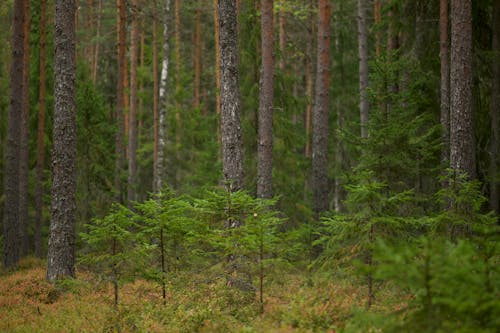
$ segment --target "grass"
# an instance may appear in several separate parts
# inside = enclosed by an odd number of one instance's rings
[[[349,282],[344,279],[336,280],[319,276],[311,278],[298,271],[269,276],[266,288],[264,312],[261,316],[256,295],[239,292],[226,286],[224,279],[216,276],[181,272],[170,275],[167,285],[167,298],[165,306],[162,301],[160,287],[155,283],[139,279],[121,286],[120,293],[120,304],[116,310],[113,305],[113,292],[110,284],[87,272],[79,271],[76,280],[69,280],[54,286],[45,281],[45,263],[39,260],[29,259],[23,261],[17,271],[0,275],[0,332],[287,332],[341,332],[355,309],[364,306],[364,287]]]

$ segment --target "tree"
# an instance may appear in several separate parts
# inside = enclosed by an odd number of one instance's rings
[[[35,200],[36,212],[34,234],[34,238],[35,256],[42,257],[42,236],[43,214],[43,175],[45,155],[44,139],[45,129],[46,92],[46,39],[47,19],[46,14],[47,0],[40,0],[40,36],[39,73],[39,104],[38,119],[37,142],[37,160],[36,171],[35,194]]]
[[[243,188],[243,156],[242,135],[240,109],[240,99],[238,65],[238,42],[237,19],[236,9],[234,1],[230,0],[219,0],[218,6],[219,16],[220,46],[221,90],[221,123],[223,178],[233,192]]]
[[[19,259],[20,252],[19,243],[20,238],[19,231],[19,160],[20,136],[19,129],[21,125],[21,117],[23,110],[23,89],[24,81],[23,77],[24,41],[24,6],[25,0],[14,0],[13,19],[12,48],[12,61],[10,71],[10,106],[8,116],[8,132],[7,137],[6,160],[5,201],[4,224],[3,222],[4,252],[3,263],[5,268],[11,268],[16,265]]]
[[[473,132],[472,109],[472,11],[472,5],[470,0],[452,0],[451,33],[451,57],[450,80],[451,107],[450,112],[450,167],[454,170],[460,173],[466,173],[471,178],[475,178],[475,153]]]
[[[492,48],[494,53],[493,62],[493,83],[492,87],[490,111],[491,123],[491,143],[490,177],[490,208],[500,214],[500,184],[498,171],[498,167],[500,151],[500,131],[499,127],[500,109],[500,24],[500,1],[495,1],[493,11],[493,35]]]
[[[125,73],[126,71],[126,2],[123,0],[117,0],[118,20],[117,35],[118,33],[117,48],[117,75],[116,98],[116,114],[115,116],[117,125],[115,150],[116,158],[114,184],[116,199],[117,202],[122,202],[122,184],[121,175],[124,165],[125,160],[124,149],[124,135],[125,131],[124,124],[125,94],[124,88],[126,77]]]
[[[54,69],[55,73],[54,96],[55,103],[54,118],[52,162],[53,171],[51,221],[49,233],[48,259],[47,270],[47,279],[52,282],[65,277],[73,277],[75,273],[74,265],[75,261],[75,224],[76,202],[76,122],[75,102],[76,82],[75,47],[75,0],[55,0],[55,25],[54,36],[55,48]]]
[[[440,28],[440,47],[441,69],[440,108],[440,115],[442,130],[442,145],[443,143],[441,158],[443,165],[448,166],[449,164],[449,144],[450,110],[450,70],[449,35],[448,31],[449,27],[448,0],[440,0],[440,22],[439,20]]]
[[[138,55],[139,23],[138,16],[139,8],[139,4],[138,0],[134,0],[132,10],[133,13],[132,18],[131,43],[130,48],[130,97],[129,122],[128,149],[128,176],[127,199],[129,203],[136,199],[136,188],[137,166],[136,161],[137,139],[137,126],[136,122],[137,106],[137,77]]]
[[[367,90],[368,86],[368,38],[367,25],[366,0],[358,0],[358,46],[359,68],[359,81],[360,103],[361,134],[361,138],[367,138],[368,134],[368,123],[369,111],[368,94]]]
[[[329,96],[331,65],[330,47],[331,35],[330,27],[331,5],[330,1],[324,0],[318,0],[318,45],[315,105],[313,111],[312,169],[313,167],[312,179],[314,210],[316,217],[322,212],[327,210],[329,206],[328,199],[329,188],[328,187],[328,128],[330,103]]]
[[[261,7],[262,8],[261,21],[262,65],[260,84],[260,99],[258,123],[258,168],[257,191],[257,196],[261,198],[272,198],[272,171],[273,149],[273,101],[274,79],[274,57],[273,53],[274,45],[273,3],[273,0],[262,0]]]

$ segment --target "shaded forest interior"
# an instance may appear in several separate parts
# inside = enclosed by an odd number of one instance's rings
[[[500,328],[500,128],[500,0],[12,0],[0,2],[0,199],[1,280],[11,287],[0,288],[0,331],[65,331],[73,321],[83,331],[204,331],[457,332],[498,332]],[[59,310],[77,308],[86,316],[93,301],[100,312],[94,324],[79,321],[78,314]],[[22,324],[18,319],[30,311],[46,314]]]

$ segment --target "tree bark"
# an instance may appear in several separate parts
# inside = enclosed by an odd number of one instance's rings
[[[330,53],[331,35],[330,23],[331,11],[331,3],[327,0],[318,0],[318,52],[315,106],[313,110],[313,131],[312,154],[312,179],[314,212],[317,219],[321,212],[328,210],[329,205],[328,192],[328,137],[329,125],[328,127],[330,105],[329,94],[331,67],[331,57]]]
[[[157,14],[158,10],[157,5],[157,1],[155,0],[153,2],[153,11],[154,9],[153,18],[153,60],[152,58],[153,64],[153,133],[154,138],[153,141],[153,192],[158,192],[161,187],[161,181],[158,180],[159,176],[158,171],[158,157],[159,135],[159,89],[158,66],[158,39],[157,35],[158,25],[158,19]]]
[[[24,32],[24,4],[25,0],[15,0],[13,10],[12,54],[12,61],[10,71],[10,104],[8,116],[8,131],[7,136],[6,159],[5,198],[5,205],[3,229],[4,247],[3,260],[4,268],[8,269],[14,267],[18,262],[20,253],[19,242],[20,238],[19,231],[19,162],[20,136],[19,129],[21,125],[23,106],[23,87],[24,83],[23,76]]]
[[[54,117],[52,164],[53,171],[52,192],[52,214],[49,235],[47,274],[47,279],[52,282],[61,278],[74,276],[75,248],[76,176],[76,115],[75,108],[76,76],[75,51],[75,24],[74,20],[75,6],[74,0],[55,0],[55,22],[54,39],[55,47],[54,70],[54,98],[55,102]]]
[[[273,150],[273,95],[274,85],[274,57],[273,53],[274,45],[273,3],[273,0],[262,0],[261,7],[261,26],[262,58],[262,66],[260,84],[260,98],[258,128],[258,166],[257,189],[257,196],[263,198],[272,198],[272,172]]]
[[[139,5],[138,0],[134,0],[132,10],[132,26],[131,35],[130,58],[130,99],[129,120],[128,153],[128,176],[127,199],[129,204],[136,199],[136,183],[137,167],[136,160],[137,138],[137,126],[136,122],[137,116],[137,77],[138,55],[139,24],[138,17]]]
[[[219,15],[220,49],[221,85],[221,123],[222,145],[222,154],[223,174],[224,180],[231,191],[236,191],[243,188],[243,157],[242,134],[240,108],[240,98],[238,64],[238,46],[237,19],[235,3],[233,0],[219,0],[218,7]]]
[[[452,0],[451,39],[451,58],[450,81],[451,104],[450,115],[450,167],[454,170],[461,173],[465,173],[471,178],[475,178],[475,158],[473,128],[472,101],[472,21],[471,0]]]
[[[220,40],[219,23],[218,4],[218,0],[213,0],[214,12],[214,27],[215,49],[215,70],[216,92],[216,112],[218,124],[217,129],[218,144],[222,147],[221,134],[221,97],[220,93],[221,89],[221,79],[220,56]]]
[[[500,30],[500,1],[495,1],[493,9],[493,31],[492,50],[494,54],[492,67],[493,79],[491,98],[490,114],[491,120],[491,150],[490,173],[490,208],[500,214],[500,176],[498,170],[500,155],[500,131],[499,127],[500,109]]]
[[[116,100],[116,120],[117,126],[115,150],[116,157],[114,185],[116,193],[115,201],[119,202],[123,202],[122,193],[123,193],[122,184],[122,174],[125,163],[124,138],[125,130],[124,122],[125,102],[125,93],[126,57],[126,5],[125,0],[117,0],[118,20],[117,37],[117,77]]]
[[[366,0],[358,0],[358,46],[359,68],[359,76],[360,112],[361,134],[361,138],[368,138],[368,132],[369,106],[367,87],[368,89],[368,79],[368,43],[367,20],[367,12],[366,14],[367,5]]]
[[[42,249],[42,237],[43,215],[43,175],[45,155],[44,136],[45,130],[46,90],[46,36],[47,18],[46,14],[47,4],[47,0],[40,0],[40,43],[39,66],[39,109],[38,118],[37,141],[37,161],[36,170],[35,193],[35,198],[36,212],[34,234],[34,242],[35,254],[38,258],[43,256]]]
[[[169,54],[170,50],[169,45],[169,34],[168,25],[170,13],[170,0],[165,0],[163,15],[163,33],[162,48],[163,54],[159,93],[160,102],[158,132],[158,161],[156,173],[156,188],[159,192],[163,186],[163,180],[165,176],[165,150],[167,138],[167,93],[166,88],[168,76],[169,58]]]
[[[440,108],[440,120],[442,128],[442,135],[441,135],[443,147],[442,146],[441,158],[442,164],[448,166],[449,164],[449,153],[450,155],[449,144],[450,118],[450,63],[449,40],[449,23],[448,0],[440,0],[440,53],[441,69]]]
[[[22,93],[23,109],[21,117],[19,164],[19,217],[20,239],[20,256],[22,257],[27,255],[29,251],[28,228],[28,194],[29,172],[28,168],[29,160],[28,142],[29,138],[29,125],[30,103],[29,89],[30,67],[30,6],[29,0],[25,0],[24,5],[24,37],[23,68],[23,89]]]

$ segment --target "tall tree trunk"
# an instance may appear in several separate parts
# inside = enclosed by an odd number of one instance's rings
[[[43,175],[45,155],[44,137],[45,129],[45,115],[46,105],[45,101],[46,97],[46,37],[47,17],[46,13],[47,5],[47,0],[40,0],[40,43],[39,66],[39,109],[38,118],[37,141],[37,163],[36,170],[35,193],[35,198],[36,212],[34,234],[34,241],[35,255],[41,258],[43,254],[42,245],[43,207]]]
[[[75,105],[76,83],[75,44],[75,27],[74,23],[75,4],[74,0],[55,0],[55,20],[54,39],[55,47],[54,70],[54,99],[55,103],[54,114],[52,165],[53,169],[52,194],[52,212],[49,236],[47,278],[51,282],[64,277],[74,276],[75,248],[76,176],[76,118]]]
[[[115,149],[116,159],[114,185],[116,193],[116,202],[123,202],[122,173],[124,168],[125,162],[124,137],[125,131],[124,121],[125,103],[125,93],[124,89],[126,69],[126,5],[125,0],[117,0],[118,20],[117,39],[117,77],[116,100],[116,122],[118,126],[116,134],[116,140]]]
[[[179,160],[181,159],[179,150],[181,139],[181,135],[182,119],[180,111],[181,107],[179,91],[183,90],[181,77],[182,66],[181,55],[181,0],[175,0],[175,14],[174,12],[175,20],[175,64],[175,87],[174,91],[175,93],[174,97],[175,101],[175,117],[176,121],[175,140],[176,154],[175,152],[176,161],[175,165],[177,165]],[[179,168],[175,167],[173,171],[174,171],[174,187],[178,186],[180,182],[180,175]]]
[[[274,45],[273,1],[274,0],[262,0],[261,6],[262,10],[261,15],[261,31],[262,53],[262,66],[260,84],[260,96],[258,134],[258,167],[257,190],[257,196],[263,198],[272,198],[272,171],[273,149],[273,101],[274,79],[274,57],[273,53]]]
[[[29,136],[29,123],[30,105],[29,92],[30,62],[30,45],[29,41],[30,37],[30,5],[29,0],[25,0],[24,7],[24,32],[23,75],[23,111],[21,116],[20,141],[19,166],[19,217],[20,239],[20,257],[27,255],[29,251],[28,228],[28,182],[29,172],[28,168],[29,160],[28,142]]]
[[[218,142],[220,146],[222,146],[221,137],[221,119],[220,121],[221,113],[221,94],[220,96],[221,88],[221,79],[220,56],[220,40],[219,23],[218,4],[218,0],[213,0],[214,12],[214,27],[215,49],[215,70],[216,92],[216,112],[218,123],[217,132]]]
[[[159,89],[158,66],[158,39],[157,35],[158,31],[158,18],[157,14],[158,10],[157,5],[157,1],[155,0],[153,2],[153,11],[154,9],[153,18],[153,60],[152,58],[153,64],[153,133],[154,138],[153,143],[154,143],[153,152],[153,192],[158,192],[161,188],[161,180],[159,181],[158,167],[159,123]],[[160,185],[160,188],[157,186]]]
[[[328,181],[328,129],[330,102],[329,97],[329,93],[331,69],[331,57],[330,53],[331,35],[330,23],[331,11],[331,2],[327,0],[318,0],[318,52],[316,86],[315,106],[313,110],[313,131],[312,154],[312,179],[314,212],[317,219],[321,212],[328,210],[329,205],[328,192],[329,194]]]
[[[471,0],[452,0],[451,39],[451,58],[450,81],[451,104],[450,117],[450,168],[461,173],[465,173],[471,178],[475,178],[475,158],[473,128],[472,103],[472,21]]]
[[[8,131],[7,136],[6,159],[5,198],[5,204],[3,229],[4,245],[3,260],[4,268],[8,269],[14,267],[19,260],[20,251],[19,244],[19,185],[19,162],[20,136],[19,129],[21,125],[23,106],[23,86],[24,82],[23,77],[24,29],[24,4],[25,0],[15,0],[13,11],[12,54],[12,61],[10,71],[10,104],[8,116]]]
[[[92,76],[92,80],[95,86],[96,83],[98,70],[99,59],[100,41],[101,30],[102,20],[102,1],[104,0],[98,0],[98,6],[96,36],[96,40],[94,48],[93,59]]]
[[[284,7],[283,9],[284,3],[284,1],[282,0],[282,3],[278,13],[279,17],[279,48],[280,52],[279,65],[280,70],[284,75],[285,65],[286,65],[285,60],[286,38],[286,32],[285,28],[286,22],[286,13]]]
[[[163,54],[161,75],[159,89],[159,93],[160,103],[159,107],[158,152],[158,161],[156,173],[156,188],[159,192],[163,186],[163,180],[165,176],[165,156],[164,156],[167,138],[167,93],[166,88],[168,76],[169,56],[170,51],[169,44],[169,34],[168,25],[170,14],[170,0],[165,0],[163,14],[163,31],[162,48]]]
[[[233,0],[219,0],[218,6],[219,16],[220,46],[221,90],[221,123],[222,145],[222,154],[223,174],[224,180],[231,191],[236,191],[243,188],[243,157],[242,134],[240,108],[240,98],[238,64],[238,45],[237,20],[235,4]]]
[[[93,41],[94,33],[94,14],[95,16],[94,0],[87,0],[87,10],[86,25],[87,25],[86,29],[88,38],[87,42],[87,46],[85,52],[85,56],[87,60],[90,60],[90,69],[94,68],[94,64],[95,58],[94,59],[95,47],[95,41]]]
[[[368,94],[367,90],[368,86],[368,43],[367,20],[367,12],[366,14],[367,5],[366,0],[358,0],[358,46],[359,68],[359,76],[360,112],[361,134],[362,138],[368,138],[368,127],[369,109]]]
[[[194,55],[194,101],[193,105],[196,109],[200,107],[200,100],[201,92],[200,94],[201,78],[201,9],[196,7],[195,20],[195,33],[194,46],[195,50]]]
[[[397,56],[396,52],[399,48],[400,41],[399,40],[399,33],[396,20],[398,19],[399,13],[396,7],[393,9],[388,10],[387,15],[388,24],[387,33],[387,59],[390,65],[397,60]],[[399,94],[399,73],[396,73],[389,78],[389,93],[395,94]]]
[[[310,0],[309,7],[309,14],[310,28],[306,44],[306,96],[307,102],[305,116],[305,129],[306,135],[305,154],[306,158],[311,158],[311,119],[313,104],[313,98],[314,100],[313,91],[314,80],[313,77],[313,61],[314,57],[313,55],[314,51],[313,42],[315,35],[315,17],[313,13],[314,11],[314,0]]]
[[[374,20],[376,27],[377,30],[375,34],[375,42],[376,54],[377,58],[379,58],[381,54],[381,40],[382,38],[379,30],[379,26],[381,22],[381,0],[374,0]]]
[[[441,70],[440,77],[441,75],[440,92],[440,119],[442,130],[441,140],[443,145],[441,153],[441,161],[444,166],[449,167],[449,157],[450,153],[449,144],[450,118],[450,63],[449,40],[449,21],[448,0],[440,0],[440,19],[439,23],[440,27],[440,56]]]
[[[139,23],[138,17],[139,5],[139,0],[134,0],[132,10],[132,26],[131,35],[130,58],[130,99],[129,120],[128,153],[128,176],[127,199],[129,204],[136,199],[136,190],[137,184],[136,180],[137,170],[136,159],[137,137],[137,126],[136,122],[137,110],[137,77],[138,55]]]
[[[493,58],[492,70],[493,74],[492,96],[490,112],[491,120],[491,150],[490,173],[490,208],[500,214],[500,185],[498,168],[500,156],[500,131],[499,127],[500,109],[500,30],[500,1],[495,1],[493,9],[493,33],[492,50],[495,55]]]

